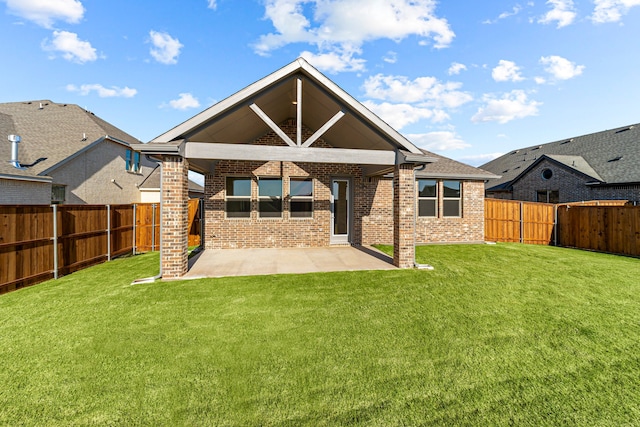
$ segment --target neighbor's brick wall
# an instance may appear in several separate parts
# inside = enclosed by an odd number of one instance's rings
[[[161,213],[162,233],[162,277],[168,279],[181,277],[187,272],[188,264],[188,161],[178,156],[164,156],[162,167],[162,198],[163,208]]]
[[[0,204],[51,204],[51,183],[6,179],[0,179]]]
[[[569,169],[548,161],[544,160],[513,185],[513,200],[536,201],[537,191],[542,190],[559,191],[559,203],[595,200],[621,200],[640,201],[640,186],[634,185],[611,187],[590,187],[585,184],[591,180]],[[547,180],[542,179],[542,170],[549,168],[553,173],[552,179]]]

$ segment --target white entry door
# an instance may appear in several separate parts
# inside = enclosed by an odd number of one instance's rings
[[[350,221],[351,208],[349,180],[344,178],[340,179],[332,179],[331,185],[332,189],[331,202],[331,244],[346,244],[350,243],[350,230],[351,226]]]

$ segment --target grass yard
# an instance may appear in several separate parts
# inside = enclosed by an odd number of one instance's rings
[[[500,244],[494,245],[427,246],[417,248],[419,262],[432,264],[436,270],[382,271],[212,279],[129,286],[132,280],[157,273],[157,253],[113,261],[66,277],[0,296],[0,425],[126,425],[323,426],[346,425],[386,426],[451,425],[640,425],[640,260],[552,247]]]

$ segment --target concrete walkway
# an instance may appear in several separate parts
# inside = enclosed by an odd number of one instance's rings
[[[189,262],[189,272],[181,279],[191,279],[207,277],[214,277],[260,275],[321,272],[368,270],[388,270],[397,268],[392,264],[392,259],[374,248],[366,246],[355,247],[345,246],[333,246],[335,247],[311,248],[257,249],[240,249],[206,250],[191,258]]]

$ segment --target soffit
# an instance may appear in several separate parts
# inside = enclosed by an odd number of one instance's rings
[[[278,124],[297,117],[297,80],[302,79],[302,125],[313,132],[320,128],[338,112],[343,110],[346,114],[321,137],[325,142],[336,148],[387,150],[397,148],[393,143],[357,112],[351,109],[332,94],[323,89],[302,73],[296,73],[263,90],[251,97],[212,118],[184,135],[187,140],[201,142],[241,143],[248,144],[271,130],[248,106],[254,103],[268,115],[271,120]]]

